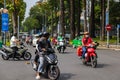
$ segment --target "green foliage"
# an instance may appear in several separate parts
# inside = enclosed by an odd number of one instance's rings
[[[110,3],[110,23],[114,25],[119,24],[120,24],[120,2],[116,2],[112,1]]]
[[[30,31],[30,30],[38,28],[39,24],[38,25],[38,20],[30,17],[29,17],[27,18],[26,19],[24,23],[23,22],[24,30],[25,31]]]

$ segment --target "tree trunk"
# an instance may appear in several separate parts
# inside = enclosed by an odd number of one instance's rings
[[[105,0],[101,0],[101,11],[102,15],[100,16],[102,16],[101,23],[102,23],[101,28],[102,29],[101,32],[101,40],[104,41],[105,39],[105,34],[104,36],[105,32]]]
[[[77,35],[80,35],[80,17],[81,11],[80,0],[78,0],[77,3],[78,4],[77,11],[77,19],[76,22],[77,20],[76,32]]]
[[[94,9],[95,5],[94,7],[95,1],[96,0],[91,0],[91,10],[90,23],[90,29],[89,27],[90,31],[89,29],[90,33],[90,35],[93,39],[95,36],[95,15],[94,11],[95,13]]]
[[[17,26],[17,12],[16,7],[15,0],[13,0],[14,8],[14,10],[12,14],[13,27],[13,33],[17,33],[18,32],[17,29],[18,29]]]
[[[65,29],[64,16],[64,0],[60,0],[60,10],[61,14],[60,15],[60,19],[61,31],[64,36],[65,36]]]
[[[74,0],[70,0],[70,27],[71,35],[71,39],[74,39],[75,37],[75,9]]]
[[[87,31],[87,25],[86,12],[86,0],[83,0],[84,6],[84,31]]]

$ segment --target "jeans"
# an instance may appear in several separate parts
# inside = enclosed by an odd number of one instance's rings
[[[40,64],[39,64],[37,72],[42,73],[43,71],[44,61],[44,57],[42,56],[40,56],[39,59]]]
[[[11,47],[13,50],[13,54],[14,52],[13,57],[13,58],[17,58],[16,57],[18,49],[18,47],[16,45],[15,47]]]
[[[82,54],[82,58],[85,58],[85,54],[87,50],[87,49],[84,45],[82,48],[83,53]]]

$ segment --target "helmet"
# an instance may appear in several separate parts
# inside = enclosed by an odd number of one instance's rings
[[[43,35],[43,37],[48,37],[50,34],[48,32],[44,32]]]
[[[42,37],[43,33],[41,33],[40,32],[39,37]]]
[[[58,34],[62,36],[62,33],[60,33]]]

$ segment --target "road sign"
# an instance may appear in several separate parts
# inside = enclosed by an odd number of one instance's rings
[[[8,31],[8,29],[9,25],[7,24],[9,24],[8,13],[2,13],[2,31]]]
[[[107,25],[106,26],[106,30],[108,31],[112,30],[112,26],[109,24]]]

